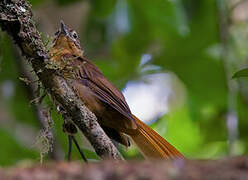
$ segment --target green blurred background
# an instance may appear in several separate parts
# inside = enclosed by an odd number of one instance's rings
[[[248,96],[247,79],[232,79],[232,74],[247,64],[248,16],[248,1],[230,0],[147,0],[140,1],[130,0],[38,0],[30,0],[34,13],[34,19],[49,50],[50,40],[58,28],[61,19],[69,26],[78,31],[85,56],[96,64],[107,78],[123,91],[133,113],[150,125],[189,158],[219,158],[227,156],[244,155],[248,152],[248,123],[247,118]],[[53,152],[46,154],[47,146],[44,140],[44,133],[35,108],[30,102],[34,98],[30,89],[19,77],[32,79],[33,75],[29,66],[23,62],[10,37],[4,32],[0,32],[0,140],[1,144],[0,153],[0,166],[12,165],[29,162],[38,162],[42,159],[46,161],[51,160],[62,160],[66,157],[67,145],[67,137],[62,131],[63,120],[47,96],[42,106],[51,109],[53,122],[52,129],[54,137]],[[97,159],[88,142],[79,133],[78,138],[89,159]],[[134,146],[127,150],[120,146],[120,150],[127,159],[138,159],[142,158]],[[73,148],[73,160],[80,160],[79,153]]]

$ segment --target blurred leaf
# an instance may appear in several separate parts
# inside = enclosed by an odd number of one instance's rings
[[[201,147],[197,153],[196,151],[194,157],[197,158],[210,159],[208,158],[214,159],[222,157],[225,157],[228,153],[227,148],[228,150],[228,145],[226,141],[213,141],[215,142],[210,142]]]
[[[16,140],[13,136],[13,134],[11,134],[2,129],[0,129],[0,141],[2,144],[2,148],[0,148],[0,152],[1,156],[0,161],[0,165],[5,165],[3,166],[10,165],[14,165],[19,161],[21,161],[27,159],[34,159],[39,160],[39,153],[30,147],[25,147],[18,142]]]
[[[110,14],[113,10],[116,3],[116,0],[91,0],[90,2],[92,6],[92,11],[94,14],[94,15],[99,17],[102,18]]]
[[[33,5],[31,6],[36,6],[40,5],[46,1],[44,0],[27,0]]]
[[[76,2],[83,1],[81,0],[56,0],[59,5],[68,5]]]
[[[20,74],[19,73],[18,65],[17,64],[19,59],[15,59],[17,58],[15,55],[12,44],[10,43],[12,42],[10,38],[5,34],[4,33],[1,37],[0,46],[0,51],[2,56],[1,65],[0,80],[0,84],[5,82],[6,81],[10,82],[12,84],[13,82],[13,93],[5,104],[7,106],[11,109],[17,120],[23,122],[35,125],[37,128],[39,123],[35,116],[35,113],[33,108],[29,103],[27,91],[27,87],[19,78]]]
[[[238,110],[239,124],[239,139],[244,145],[244,153],[247,154],[248,152],[248,135],[247,131],[248,123],[247,119],[248,115],[248,110],[247,112],[248,107],[247,96],[246,98],[247,89],[246,91],[245,89],[246,93],[244,94],[240,92],[239,91],[238,98],[238,106],[237,110]],[[247,84],[244,85],[247,86]]]
[[[243,68],[245,69],[242,69],[236,72],[232,77],[233,78],[247,77],[248,77],[248,68]]]
[[[203,134],[201,134],[198,125],[198,123],[192,120],[189,113],[188,108],[185,106],[182,107],[174,110],[167,115],[164,116],[159,122],[155,124],[155,129],[161,134],[172,144],[180,151],[186,155],[184,156],[193,157],[196,155],[195,153],[201,145],[203,142]]]

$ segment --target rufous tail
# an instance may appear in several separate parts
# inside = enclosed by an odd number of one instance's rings
[[[135,144],[136,144],[141,152],[146,158],[151,159],[167,159],[184,158],[184,156],[174,147],[157,133],[152,129],[136,117],[133,115],[137,123],[138,127],[137,133],[130,135]]]

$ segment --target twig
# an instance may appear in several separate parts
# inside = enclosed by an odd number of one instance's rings
[[[40,84],[38,79],[37,81],[37,77],[34,73],[30,72],[30,68],[17,51],[16,48],[14,51],[19,72],[23,78],[18,78],[26,83],[26,84],[25,88],[27,92],[28,98],[30,101],[35,112],[37,120],[38,120],[42,130],[44,136],[47,136],[48,141],[49,139],[48,150],[50,152],[47,152],[50,158],[54,160],[59,160],[60,158],[58,153],[58,148],[61,149],[58,145],[54,139],[53,127],[51,113],[50,114],[50,109],[46,107],[45,106],[42,102],[42,101],[47,94],[44,91],[42,95],[40,95]]]
[[[239,120],[237,114],[237,82],[236,82],[231,79],[232,73],[232,67],[230,61],[230,41],[231,36],[230,31],[231,23],[230,16],[231,12],[228,8],[228,2],[224,0],[220,1],[219,12],[219,27],[220,41],[222,46],[221,57],[222,61],[223,59],[224,68],[226,76],[226,80],[228,89],[228,102],[227,106],[228,110],[226,118],[227,133],[228,137],[229,153],[230,155],[234,155],[236,154],[235,149],[235,144],[238,138],[239,131],[238,130],[238,126]]]

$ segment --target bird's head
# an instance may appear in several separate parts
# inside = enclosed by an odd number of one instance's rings
[[[59,56],[60,57],[63,55],[68,54],[76,56],[81,56],[83,55],[83,51],[81,48],[79,38],[75,30],[70,29],[65,25],[63,21],[61,21],[61,26],[59,30],[55,33],[55,37],[53,41],[54,44],[53,45],[49,52],[50,52],[51,57],[55,56]]]

